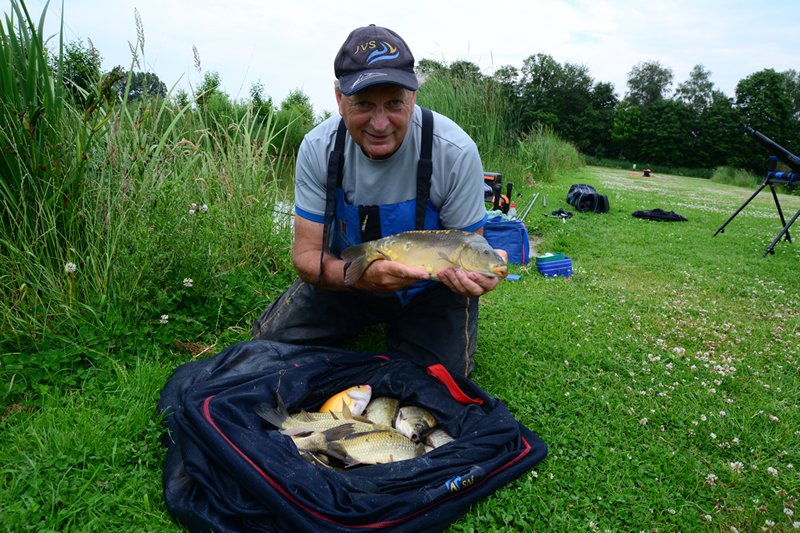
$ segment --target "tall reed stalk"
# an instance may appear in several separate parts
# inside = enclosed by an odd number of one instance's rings
[[[491,158],[506,146],[512,144],[508,137],[507,102],[499,85],[491,79],[476,79],[457,75],[447,70],[430,73],[421,85],[418,94],[418,103],[450,118],[462,127],[474,140],[484,158]]]

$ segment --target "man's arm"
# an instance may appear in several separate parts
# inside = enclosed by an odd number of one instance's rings
[[[359,280],[352,287],[344,286],[344,261],[326,252],[323,258],[323,278],[320,285],[329,290],[341,291],[351,288],[374,292],[392,292],[404,289],[417,281],[431,278],[424,269],[409,267],[396,262],[381,260],[375,261],[369,265]],[[299,216],[295,216],[294,225],[293,264],[300,278],[307,283],[317,285],[319,276],[320,256],[322,249],[323,224],[311,221]]]

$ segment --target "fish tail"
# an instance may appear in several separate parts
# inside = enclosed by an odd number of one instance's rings
[[[285,414],[281,413],[279,408],[274,407],[264,403],[259,403],[254,408],[255,412],[262,418],[277,428],[281,428],[286,419]]]

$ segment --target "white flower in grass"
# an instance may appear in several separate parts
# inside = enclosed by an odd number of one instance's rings
[[[783,511],[786,516],[791,517],[793,516],[794,512],[791,508],[785,507],[784,507]]]
[[[193,286],[193,282],[192,278],[188,278],[188,277],[183,279],[183,286],[187,288],[191,288]]]
[[[739,462],[740,461],[730,462],[730,467],[733,473],[738,473],[742,472],[743,468],[743,463]]]
[[[730,528],[730,532],[733,533],[738,533],[738,529],[734,526],[731,526]]]
[[[800,529],[800,521],[795,521],[792,523],[792,527],[795,529]]]
[[[717,439],[717,435],[716,434],[712,432],[711,434],[710,432],[710,437],[712,440],[716,440]]]
[[[778,417],[772,414],[769,414],[768,417],[770,421],[774,423],[778,423],[780,420]]]
[[[705,521],[710,522],[712,521],[712,516],[708,514],[701,516],[701,519]]]
[[[194,214],[195,216],[196,211],[195,209],[189,209],[188,214],[193,216]]]
[[[778,470],[773,467],[768,467],[767,470],[768,473],[775,477],[779,476],[778,475]]]
[[[639,424],[643,426],[647,425],[649,420],[647,419],[649,418],[643,418],[639,420]]]
[[[162,314],[159,322],[161,323],[159,324],[167,324],[169,320],[169,315],[165,314]]]
[[[715,474],[711,473],[709,473],[706,477],[706,485],[713,486],[715,485],[718,478]]]
[[[771,520],[767,519],[765,521],[765,526],[769,528],[773,527],[775,524],[775,522]]]
[[[193,202],[192,204],[191,202],[191,209],[196,210],[198,206],[198,204]]]
[[[77,269],[77,265],[74,263],[69,261],[65,264],[64,269],[67,274],[69,274],[74,273]]]
[[[204,213],[208,211],[208,207],[207,204],[203,204],[200,208],[200,211]]]

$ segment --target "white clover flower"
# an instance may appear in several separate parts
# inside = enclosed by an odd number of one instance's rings
[[[208,211],[208,207],[207,204],[203,204],[200,208],[200,211],[204,213]]]
[[[167,324],[169,320],[169,315],[165,314],[162,314],[160,320],[160,324]]]
[[[65,264],[64,269],[67,274],[71,274],[77,270],[77,265],[74,263],[69,261]]]
[[[784,507],[783,511],[786,516],[791,517],[793,516],[794,512],[791,508],[785,507]]]
[[[643,418],[639,420],[639,424],[643,426],[647,425],[648,421],[648,418]]]
[[[189,209],[188,214],[193,216],[196,213],[195,209]]]
[[[718,478],[715,474],[711,473],[709,473],[706,477],[706,484],[710,486],[711,486],[715,485],[716,481]]]
[[[795,529],[800,529],[800,521],[795,521],[792,523],[792,527]]]
[[[771,520],[767,519],[765,521],[765,526],[769,528],[773,527],[775,524],[775,522]]]
[[[780,421],[780,419],[776,416],[772,414],[769,414],[768,417],[771,422],[776,423]]]
[[[707,420],[707,416],[704,414],[703,413],[700,417],[700,420],[705,422]]]
[[[198,204],[193,202],[192,204],[191,202],[191,209],[196,210],[198,206]]]
[[[192,278],[188,278],[188,277],[183,279],[183,286],[187,288],[191,288],[193,286],[193,282]]]
[[[740,461],[730,462],[730,467],[733,473],[738,473],[742,472],[743,468],[743,464]]]
[[[778,470],[773,467],[768,467],[767,470],[768,473],[775,477],[779,476],[778,475]]]
[[[719,416],[721,417],[725,417],[727,415],[726,411],[722,410],[719,411]]]
[[[711,522],[712,520],[712,516],[708,514],[706,514],[701,517],[703,521]]]
[[[717,435],[716,434],[712,432],[711,434],[710,432],[710,437],[712,440],[716,440],[717,439]]]

